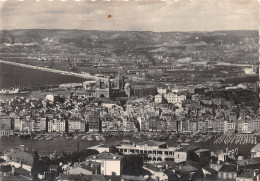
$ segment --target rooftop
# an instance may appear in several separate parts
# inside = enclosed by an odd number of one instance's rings
[[[178,150],[175,151],[182,152],[195,151],[199,149],[199,147],[194,145],[188,145],[190,146],[183,147]]]
[[[65,180],[64,181],[70,180],[74,181],[72,180],[81,180],[96,181],[105,181],[105,177],[102,175],[79,175],[81,174],[77,175],[63,174],[60,174],[60,179],[61,181]]]
[[[237,177],[248,178],[253,178],[256,176],[253,174],[257,174],[256,173],[256,171],[252,170],[247,170],[243,172],[238,175]],[[258,172],[257,172],[258,175],[260,173]]]
[[[98,159],[105,160],[121,160],[123,156],[115,154],[105,152],[98,154],[89,156],[87,159],[90,160],[100,160]]]
[[[251,152],[253,152],[260,151],[260,143],[256,144],[251,150]]]
[[[161,142],[152,140],[148,140],[146,141],[145,141],[137,143],[137,145],[141,145],[154,146],[160,146],[166,144],[166,142]]]
[[[88,161],[80,163],[80,167],[82,167],[84,169],[91,171],[95,171],[101,164],[102,163],[91,161]]]
[[[239,166],[235,165],[224,165],[220,168],[219,172],[237,172],[237,167]]]

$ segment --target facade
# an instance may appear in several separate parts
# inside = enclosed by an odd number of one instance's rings
[[[21,121],[20,128],[20,132],[29,133],[33,132],[32,131],[32,121],[30,120],[22,119]]]
[[[21,120],[20,117],[16,117],[15,119],[14,117],[14,131],[20,131],[21,124]]]
[[[251,150],[251,158],[255,158],[260,157],[260,143],[258,143],[258,144],[254,146]]]
[[[186,146],[188,147],[184,147],[179,149],[174,152],[174,162],[178,163],[180,162],[184,162],[193,158],[193,155],[195,155],[194,151],[199,150],[199,148],[194,146]]]
[[[3,116],[0,117],[0,136],[8,136],[13,135],[12,123],[11,118],[11,117],[3,115]]]
[[[88,119],[89,127],[89,132],[97,132],[102,131],[102,127],[101,129],[102,123],[99,116],[97,115],[89,115]]]
[[[69,132],[84,132],[85,130],[85,121],[80,119],[81,118],[73,117],[69,119],[68,122],[68,126]]]
[[[157,95],[155,95],[154,100],[155,103],[162,103],[163,97],[163,95],[159,94]]]
[[[67,174],[75,175],[82,174],[86,175],[101,174],[101,163],[92,161],[84,161],[86,162],[77,163],[77,162],[72,166],[70,166],[66,168],[64,173]]]
[[[218,173],[218,177],[219,179],[228,180],[236,180],[238,169],[237,165],[224,165],[219,169]]]
[[[121,160],[122,162],[122,156],[120,155],[116,155],[111,153],[107,153],[106,152],[95,155],[90,156],[85,160],[88,161],[92,161],[101,163],[101,175],[121,175],[122,165]]]
[[[57,119],[52,119],[54,120],[49,120],[48,123],[48,132],[65,132],[65,120]],[[73,122],[71,125],[73,125],[72,127],[74,128]],[[76,124],[75,127],[77,126]]]
[[[169,103],[173,103],[173,104],[181,102],[184,100],[186,100],[186,96],[184,95],[179,95],[175,93],[168,93],[163,95],[164,97],[168,102]]]
[[[110,78],[106,78],[108,79],[98,79],[96,83],[96,90],[95,94],[96,93],[95,97],[98,98],[112,98],[110,97],[111,95],[111,87]]]
[[[119,152],[126,154],[147,154],[148,158],[148,161],[152,161],[157,162],[163,161],[170,160],[174,158],[174,151],[177,149],[174,147],[168,147],[166,143],[164,142],[153,141],[149,140],[150,141],[146,141],[135,144],[121,144],[120,146],[116,146]]]
[[[260,178],[259,170],[247,170],[237,175],[236,180],[237,181],[258,181]]]

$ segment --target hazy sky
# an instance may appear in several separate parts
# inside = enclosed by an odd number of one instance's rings
[[[160,31],[203,31],[226,30],[258,30],[258,0],[168,0],[164,1],[158,0],[131,0],[127,1],[119,0],[112,0],[108,1],[100,0],[69,0],[65,1],[59,0],[25,0],[21,1],[15,0],[7,0],[3,2],[0,1],[0,29],[75,29],[98,30],[137,30]],[[109,13],[112,17],[108,18]]]

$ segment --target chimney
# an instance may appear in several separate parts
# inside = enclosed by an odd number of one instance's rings
[[[15,173],[15,169],[16,169],[13,165],[12,168],[12,173],[14,176]]]

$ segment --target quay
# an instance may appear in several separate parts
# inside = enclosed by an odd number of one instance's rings
[[[42,67],[31,65],[24,64],[20,63],[12,62],[8,61],[0,60],[0,63],[2,63],[18,66],[27,68],[31,68],[32,69],[44,71],[56,73],[60,74],[65,75],[73,76],[86,79],[92,79],[97,80],[98,78],[97,76],[88,74],[88,73],[83,74],[71,72],[65,71],[55,69],[45,68],[47,67]]]

